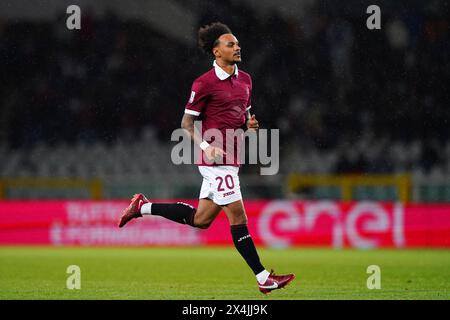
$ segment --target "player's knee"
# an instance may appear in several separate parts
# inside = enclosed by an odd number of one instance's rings
[[[212,223],[212,221],[210,220],[197,218],[197,220],[195,216],[194,221],[194,226],[201,229],[208,229]]]
[[[202,224],[198,224],[195,226],[201,229],[208,229],[210,227],[211,223],[200,223]]]
[[[211,225],[212,222],[210,221],[198,221],[200,222],[196,222],[195,226],[201,229],[208,229]]]

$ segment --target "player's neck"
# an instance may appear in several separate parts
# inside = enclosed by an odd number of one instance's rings
[[[235,64],[228,64],[223,61],[219,60],[216,60],[216,64],[220,67],[227,73],[230,75],[232,75],[234,73],[235,69]]]

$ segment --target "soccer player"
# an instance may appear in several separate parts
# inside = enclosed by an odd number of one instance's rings
[[[227,129],[236,130],[244,126],[249,130],[257,130],[259,126],[255,116],[250,114],[252,83],[250,75],[237,67],[237,63],[241,61],[241,49],[237,39],[226,25],[216,22],[201,28],[198,33],[199,47],[214,57],[213,68],[194,81],[190,97],[187,103],[181,125],[194,141],[202,150],[202,160],[198,168],[203,178],[197,209],[184,203],[152,203],[142,194],[135,194],[129,206],[125,209],[119,223],[119,227],[123,227],[129,220],[147,215],[158,215],[179,223],[203,229],[207,229],[223,209],[228,218],[234,245],[255,274],[260,291],[265,294],[284,287],[295,278],[295,274],[275,275],[273,270],[269,273],[261,263],[256,248],[247,228],[247,218],[241,195],[238,173],[239,169],[238,152],[235,138],[230,142],[225,138]],[[216,140],[203,141],[202,137],[204,132],[209,129],[218,129],[224,137],[221,144]],[[199,116],[202,120],[202,136],[194,129],[194,122]]]

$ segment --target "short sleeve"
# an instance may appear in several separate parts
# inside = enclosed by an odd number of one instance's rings
[[[185,113],[190,114],[195,116],[199,116],[204,110],[206,103],[207,97],[205,87],[203,82],[198,80],[195,80],[192,86],[190,97],[185,107]]]
[[[249,90],[249,95],[248,100],[246,106],[246,111],[250,110],[251,109],[251,105],[252,91],[252,81],[250,77],[250,82],[248,90]]]

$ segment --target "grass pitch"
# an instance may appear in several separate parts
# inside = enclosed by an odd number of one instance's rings
[[[297,278],[285,289],[277,290],[267,296],[262,295],[257,288],[254,275],[233,247],[162,248],[158,247],[132,248],[18,247],[0,247],[0,299],[169,299],[221,299],[225,300],[320,299],[450,299],[450,250],[371,250],[367,251],[319,249],[258,249],[263,263],[267,268],[273,268],[279,273],[295,272]],[[68,290],[65,282],[69,276],[66,272],[68,265],[78,265],[81,270],[81,290]],[[368,265],[378,265],[381,270],[381,289],[369,290],[365,284],[369,276],[366,272]]]

